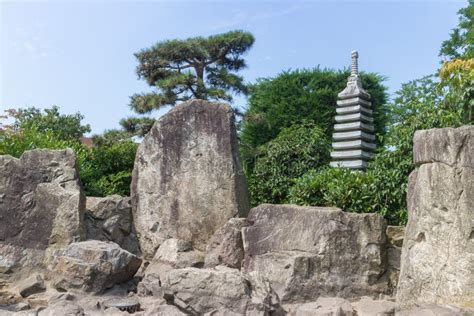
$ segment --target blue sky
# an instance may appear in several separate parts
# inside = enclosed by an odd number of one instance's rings
[[[79,111],[85,115],[85,122],[91,124],[94,133],[117,127],[119,119],[133,114],[128,107],[129,97],[136,92],[149,91],[150,87],[138,80],[135,71],[137,63],[133,54],[162,40],[220,33],[236,29],[251,31],[256,37],[256,43],[246,57],[249,67],[241,73],[249,83],[260,77],[272,77],[284,70],[319,66],[340,69],[349,66],[351,49],[359,50],[359,69],[366,71],[377,72],[389,78],[385,83],[391,92],[397,91],[402,83],[435,72],[439,64],[438,52],[441,42],[448,38],[450,30],[457,25],[457,10],[467,5],[467,0],[421,1],[374,1],[295,1],[116,1],[108,0],[58,1],[17,1],[0,0],[0,109],[34,106],[42,108],[57,104],[65,114]],[[247,100],[238,97],[236,105],[245,106]],[[153,114],[159,116],[163,111]]]

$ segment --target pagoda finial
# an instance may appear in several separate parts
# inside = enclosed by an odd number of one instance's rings
[[[351,75],[354,76],[358,76],[358,52],[355,50],[354,49],[351,53],[352,60],[351,71]]]

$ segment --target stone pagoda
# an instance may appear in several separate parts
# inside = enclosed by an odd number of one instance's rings
[[[370,94],[364,90],[358,72],[358,54],[356,50],[351,53],[352,59],[351,74],[348,80],[346,88],[338,94],[333,139],[330,165],[334,167],[344,167],[354,169],[367,169],[367,161],[371,158],[376,147],[372,114],[372,106]]]

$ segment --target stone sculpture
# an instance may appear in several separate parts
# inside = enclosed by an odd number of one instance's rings
[[[370,94],[363,89],[361,80],[358,73],[358,55],[357,51],[352,51],[352,63],[351,74],[348,80],[346,88],[338,94],[333,140],[331,156],[332,160],[330,165],[334,167],[344,167],[354,169],[365,169],[367,166],[367,161],[372,157],[372,153],[376,147],[372,114],[373,112]]]

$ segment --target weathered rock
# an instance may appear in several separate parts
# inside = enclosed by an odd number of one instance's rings
[[[45,284],[44,281],[43,276],[40,274],[35,273],[29,277],[20,281],[17,287],[19,294],[23,297],[27,297],[33,294],[42,292],[46,290]]]
[[[0,242],[20,247],[44,250],[50,245],[63,246],[84,237],[83,224],[83,214],[85,206],[85,199],[81,189],[73,151],[69,149],[63,150],[34,150],[25,152],[19,160],[10,156],[0,156],[0,217]]]
[[[134,231],[132,220],[130,197],[122,197],[118,195],[113,195],[102,198],[96,197],[87,197],[86,210],[84,222],[86,226],[86,238],[90,239],[115,242],[122,248],[134,254],[139,254],[138,240]]]
[[[397,247],[401,248],[403,245],[403,241],[405,233],[405,226],[387,226],[386,232],[388,244],[393,247]]]
[[[267,279],[255,272],[249,272],[251,273],[245,274],[245,278],[250,282],[251,288],[251,300],[247,306],[246,315],[249,316],[257,316],[272,315],[276,316],[281,315],[285,315],[285,311],[282,307],[280,300],[277,293],[273,289],[270,283]]]
[[[474,167],[472,163],[474,158],[474,126],[455,129],[438,129],[416,132],[414,140],[414,156],[419,168],[410,175],[407,198],[408,202],[408,222],[402,250],[401,268],[396,301],[401,305],[406,306],[421,303],[474,305],[474,224],[472,211],[474,207]]]
[[[206,249],[205,263],[204,267],[214,267],[220,265],[227,266],[233,268],[240,269],[241,267],[244,256],[244,251],[243,246],[241,229],[246,225],[246,218],[232,218],[212,236]]]
[[[356,298],[365,295],[376,295],[387,292],[387,281],[382,279],[386,269],[386,253],[385,220],[377,214],[363,214],[347,213],[335,208],[305,207],[290,205],[277,205],[263,204],[251,210],[247,219],[250,226],[242,228],[245,257],[243,268],[246,272],[255,271],[267,278],[283,302],[287,303],[315,299],[321,296],[335,296],[345,298]]]
[[[230,106],[220,103],[211,103],[200,100],[193,100],[177,106],[158,120],[139,146],[136,157],[131,186],[134,223],[142,251],[146,258],[152,258],[157,248],[168,238],[175,238],[192,242],[194,249],[203,251],[212,235],[232,217],[246,215],[249,207],[245,178],[240,166],[233,112]]]
[[[160,297],[162,297],[163,292],[161,288],[162,281],[165,281],[167,275],[171,270],[176,269],[190,267],[203,267],[204,256],[202,252],[193,250],[190,242],[172,238],[164,242],[157,251],[152,261],[146,269],[144,278],[140,283],[138,288],[139,294],[145,296],[150,295]]]
[[[289,313],[289,316],[351,316],[356,315],[353,311],[353,309],[350,302],[341,298],[337,298],[329,297],[327,298],[320,298],[315,302],[311,302],[298,305],[293,311]]]
[[[179,310],[177,307],[170,305],[159,305],[144,313],[145,316],[183,316],[187,315]]]
[[[45,256],[44,250],[37,249],[27,248],[22,247],[0,242],[0,273],[9,274],[21,268],[26,267],[32,267],[36,268],[41,266],[44,260]]]
[[[467,316],[474,315],[474,309],[470,308],[460,308],[455,306],[449,305],[442,305],[426,304],[422,304],[424,305],[415,306],[397,311],[396,314],[398,316],[454,316],[452,315],[461,316]]]
[[[171,271],[168,275],[167,279],[163,285],[165,290],[165,298],[168,303],[176,306],[185,311],[194,315],[199,314],[203,314],[224,307],[234,312],[244,314],[250,297],[250,284],[241,274],[238,270],[227,268],[219,267],[215,270],[191,268],[180,269]]]
[[[114,285],[131,279],[141,265],[141,259],[121,248],[116,243],[90,240],[70,244],[67,248],[55,251],[50,267],[54,278],[53,283],[58,290],[77,289],[87,292],[100,293]]]
[[[38,314],[38,316],[55,316],[59,315],[66,316],[81,316],[85,315],[84,313],[84,309],[80,306],[75,303],[65,300],[67,301],[61,301],[49,306],[45,309],[40,310]]]
[[[395,316],[396,303],[390,301],[382,300],[374,300],[367,297],[363,297],[362,299],[352,304],[354,310],[356,315],[371,316]]]
[[[52,305],[61,301],[76,301],[77,299],[75,295],[67,292],[65,293],[60,293],[56,294],[49,298],[48,303],[50,305]]]
[[[248,311],[252,313],[256,311],[265,311],[266,307],[271,307],[275,305],[275,293],[266,291],[270,291],[265,285],[261,284],[256,287],[252,287],[249,279],[243,276],[238,270],[220,266],[213,269],[205,269],[189,268],[173,270],[168,275],[164,284],[165,298],[169,304],[175,305],[182,310],[193,315],[200,315],[218,310],[225,310],[235,313],[244,314]],[[253,300],[251,295],[256,296]],[[265,312],[271,312],[270,309]]]
[[[445,164],[451,167],[467,167],[474,168],[474,126],[466,126],[458,128],[448,128],[438,129],[420,130],[415,132],[413,143],[413,155],[414,163],[418,166],[424,164],[437,162]]]
[[[401,252],[405,230],[405,226],[388,226],[386,231],[387,237],[387,242],[388,274],[389,286],[392,295],[396,294],[396,290],[398,283],[400,268]]]

